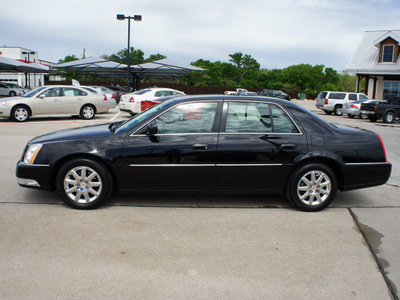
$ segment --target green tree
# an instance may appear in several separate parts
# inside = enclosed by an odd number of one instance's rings
[[[128,64],[128,48],[126,48],[121,50],[115,54],[107,55],[102,55],[101,57],[107,60],[108,60],[124,64]],[[130,59],[130,63],[131,65],[144,63],[145,61],[144,56],[144,52],[143,51],[139,49],[135,49],[134,47],[130,47],[130,54],[129,52]]]
[[[168,57],[166,56],[158,53],[156,54],[152,54],[149,56],[150,57],[146,59],[146,62],[148,62],[164,59]]]
[[[229,61],[231,62],[236,66],[238,74],[238,87],[241,87],[243,81],[243,77],[251,70],[255,70],[259,71],[260,65],[256,60],[256,59],[252,58],[251,55],[246,54],[244,55],[240,52],[235,52],[237,53],[229,54],[230,58],[231,57]]]
[[[78,80],[78,81],[81,80],[88,78],[84,74],[77,72],[73,69],[67,68],[62,70],[62,74],[60,74],[61,77],[65,77],[65,79],[69,81],[73,79]],[[66,58],[60,59],[58,60],[58,64],[74,61],[79,60],[79,59],[76,55],[72,54],[74,55],[68,55],[64,57]]]

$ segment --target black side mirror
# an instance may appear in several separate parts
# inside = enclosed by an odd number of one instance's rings
[[[152,122],[147,125],[147,129],[146,134],[149,135],[154,135],[158,133],[158,127],[156,122]]]

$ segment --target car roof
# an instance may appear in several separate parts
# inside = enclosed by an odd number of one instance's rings
[[[233,95],[220,95],[189,95],[173,97],[174,102],[178,103],[182,102],[186,102],[204,100],[206,101],[211,100],[217,100],[221,101],[225,100],[234,101],[265,102],[280,104],[287,106],[295,106],[297,105],[285,100],[271,97],[259,96],[253,96],[239,95],[241,96]]]

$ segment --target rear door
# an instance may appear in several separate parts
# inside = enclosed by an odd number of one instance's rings
[[[80,109],[85,102],[85,98],[87,95],[87,93],[81,90],[71,87],[66,87],[62,89],[63,93],[63,96],[60,102],[60,110],[62,114],[79,114],[80,110]]]
[[[224,107],[221,130],[219,137],[217,157],[217,172],[218,188],[222,190],[250,190],[254,191],[275,190],[280,190],[284,188],[285,180],[297,156],[301,153],[306,152],[307,146],[306,137],[283,108],[276,104],[263,102],[252,102],[230,101],[224,103]]]

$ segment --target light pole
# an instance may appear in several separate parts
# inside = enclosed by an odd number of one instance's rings
[[[30,54],[35,54],[35,52],[33,51],[28,51],[30,52],[24,51],[22,51],[22,54],[27,55],[28,55],[28,63],[30,63]],[[30,72],[28,76],[28,72],[26,72],[25,75],[25,79],[27,84],[28,81],[28,85],[26,84],[29,88],[30,88]],[[27,62],[27,58],[25,56],[25,62]]]
[[[133,17],[129,16],[126,16],[122,14],[117,14],[117,20],[123,20],[128,19],[128,56],[127,79],[127,84],[128,94],[130,91],[130,20],[132,19],[135,21],[140,21],[142,20],[142,16],[140,15],[134,15]]]

